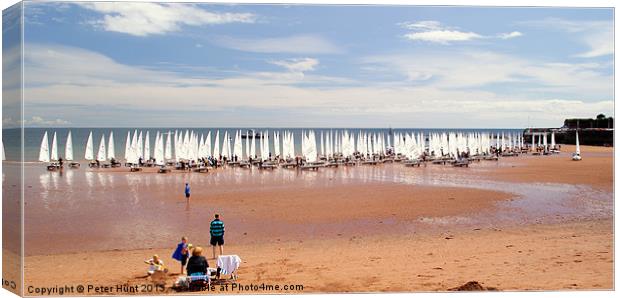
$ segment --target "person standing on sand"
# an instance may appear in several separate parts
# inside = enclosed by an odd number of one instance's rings
[[[183,269],[187,263],[187,262],[189,255],[189,251],[188,238],[184,236],[183,236],[180,243],[178,245],[172,256],[172,258],[176,260],[181,262],[181,270],[180,274],[183,275],[184,270]]]
[[[219,218],[219,214],[215,214],[215,219],[211,222],[210,227],[210,232],[211,238],[210,243],[213,248],[213,259],[215,259],[216,249],[216,245],[219,245],[220,255],[223,255],[224,237],[224,224]]]
[[[185,186],[185,191],[184,191],[186,199],[189,200],[190,198],[190,187],[188,183],[186,183]]]

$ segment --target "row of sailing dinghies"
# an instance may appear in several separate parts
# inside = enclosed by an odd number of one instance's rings
[[[455,158],[461,152],[469,151],[473,154],[489,154],[492,146],[504,150],[511,148],[525,148],[523,136],[517,134],[467,133],[446,132],[440,133],[395,133],[393,137],[386,136],[382,133],[370,133],[366,132],[352,133],[348,131],[325,133],[321,131],[318,143],[315,130],[302,131],[301,154],[308,162],[317,162],[320,155],[328,157],[336,155],[351,156],[357,152],[363,155],[384,154],[387,148],[393,148],[395,154],[405,156],[411,159],[417,158],[424,152],[437,156],[450,155]],[[296,157],[293,132],[273,132],[273,142],[270,142],[270,134],[265,130],[258,139],[258,153],[256,134],[246,138],[244,147],[241,130],[237,130],[233,139],[226,130],[220,142],[220,130],[216,131],[213,146],[211,140],[212,136],[210,131],[206,136],[197,134],[193,131],[156,133],[152,156],[150,145],[150,133],[135,130],[133,134],[128,130],[125,148],[125,160],[131,164],[138,164],[140,160],[153,158],[156,165],[164,165],[167,160],[192,160],[197,161],[202,158],[219,157],[246,159],[259,156],[264,160],[268,159],[272,153],[270,144],[273,144],[273,155],[290,158]],[[93,135],[91,130],[86,143],[85,160],[96,160],[101,162],[116,158],[113,132],[110,132],[106,147],[105,133],[101,137],[96,157],[94,153]],[[40,146],[39,161],[46,162],[59,160],[57,135],[54,131],[50,150],[47,130]],[[69,130],[65,148],[65,160],[70,161],[74,160],[71,130]],[[546,135],[538,137],[538,146],[548,148]],[[555,147],[555,134],[551,133],[551,148]],[[576,156],[580,156],[578,133],[577,136]],[[536,138],[532,137],[532,147],[536,146]]]
[[[492,146],[503,149],[523,147],[523,139],[521,135],[481,133],[431,133],[427,135],[420,133],[395,133],[393,137],[387,136],[383,133],[372,133],[366,132],[352,133],[348,131],[328,132],[321,131],[317,143],[317,135],[314,130],[302,131],[301,148],[301,155],[311,162],[317,161],[320,155],[328,157],[336,155],[351,156],[357,152],[363,155],[385,154],[387,148],[393,148],[395,154],[416,158],[426,150],[436,156],[441,155],[457,156],[459,152],[469,151],[480,154],[489,153]],[[150,145],[150,132],[128,131],[125,148],[125,160],[131,164],[138,164],[140,159],[154,159],[157,165],[164,165],[167,160],[196,160],[209,157],[220,157],[245,159],[258,156],[265,160],[271,155],[292,158],[296,156],[294,135],[291,131],[273,132],[273,143],[269,131],[264,131],[258,138],[253,134],[245,139],[245,147],[242,140],[242,133],[239,129],[232,138],[226,130],[222,141],[220,141],[220,131],[215,132],[214,143],[211,142],[212,136],[211,132],[204,136],[188,130],[163,133],[157,131],[152,156]],[[97,160],[101,162],[115,158],[114,132],[110,132],[106,147],[105,133],[101,137],[97,153],[95,157],[93,135],[92,130],[87,137],[84,160]],[[59,159],[57,135],[54,131],[50,150],[47,131],[45,133],[40,148],[39,161],[46,162],[55,161]],[[69,130],[65,150],[65,160],[74,160],[73,151],[72,136]],[[555,141],[552,135],[552,147]]]
[[[97,158],[95,159],[93,151],[93,145],[92,132],[90,132],[86,145],[85,156],[85,160],[95,160],[104,161],[110,159],[115,158],[114,143],[113,133],[110,132],[108,150],[106,154],[105,135],[102,135],[98,153],[97,154]],[[39,161],[44,162],[58,161],[59,159],[57,136],[55,131],[52,138],[51,149],[50,148],[47,130],[44,134],[41,144],[39,154]],[[67,140],[65,144],[65,153],[64,158],[66,161],[70,161],[74,160],[73,145],[71,130],[67,135]]]
[[[42,162],[59,161],[57,135],[55,131],[52,138],[51,151],[50,149],[47,130],[43,137],[40,148],[38,160]],[[73,149],[71,132],[69,132],[67,136],[67,140],[65,150],[65,155],[64,159],[68,161],[72,161],[74,159],[73,154]]]

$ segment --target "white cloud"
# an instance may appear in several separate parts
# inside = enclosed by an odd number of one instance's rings
[[[32,116],[31,119],[26,119],[22,121],[14,119],[11,117],[3,118],[3,123],[2,121],[4,127],[19,127],[23,125],[29,127],[42,127],[57,126],[61,126],[70,124],[70,122],[66,120],[56,118],[58,119],[47,120],[42,117],[38,116]]]
[[[224,13],[212,12],[205,10],[194,4],[184,4],[176,3],[170,4],[138,2],[90,2],[77,4],[83,7],[103,14],[103,18],[92,21],[89,23],[107,31],[119,32],[137,36],[146,36],[154,34],[165,34],[171,32],[179,31],[183,25],[190,26],[213,25],[232,23],[254,23],[256,19],[255,15],[251,13]]]
[[[512,31],[514,32],[506,33],[502,33],[497,36],[501,39],[509,39],[522,36],[523,35],[522,33],[517,31]]]
[[[405,38],[413,41],[423,41],[442,44],[449,44],[453,42],[458,42],[469,41],[478,39],[495,38],[491,36],[487,36],[473,32],[463,31],[456,27],[443,26],[439,21],[419,21],[417,22],[406,22],[397,24],[406,29],[413,31],[405,34],[404,35]],[[508,39],[521,36],[522,33],[516,31],[509,33],[501,33],[497,35],[497,38],[504,39]]]
[[[409,80],[409,84],[429,80],[428,84],[442,88],[487,88],[491,85],[522,84],[522,87],[514,88],[509,92],[532,93],[544,94],[546,92],[562,93],[573,98],[580,95],[596,98],[612,98],[613,92],[613,78],[608,72],[609,66],[605,64],[589,63],[562,63],[531,60],[509,55],[499,54],[491,52],[476,52],[472,51],[440,53],[436,52],[430,53],[402,54],[370,56],[360,60],[363,66],[378,66],[391,72],[397,72]]]
[[[203,113],[219,111],[253,110],[252,117],[240,120],[246,125],[267,125],[274,121],[273,113],[259,113],[255,111],[293,111],[298,116],[278,125],[310,125],[312,119],[321,119],[320,125],[361,126],[380,126],[389,123],[402,126],[505,127],[524,125],[529,116],[533,123],[540,118],[540,125],[560,125],[564,118],[570,116],[591,116],[598,113],[613,114],[613,102],[609,96],[601,96],[601,90],[596,91],[592,81],[603,80],[598,71],[601,65],[544,64],[539,66],[535,63],[490,53],[482,54],[456,55],[449,59],[429,56],[375,57],[365,62],[410,74],[412,80],[430,80],[427,84],[416,85],[367,82],[353,82],[340,78],[301,76],[297,72],[314,70],[319,62],[308,58],[278,61],[287,70],[282,72],[240,73],[228,78],[187,77],[179,73],[121,64],[101,54],[76,48],[28,44],[25,71],[34,82],[25,89],[26,114],[42,117],[40,121],[56,121],[47,119],[67,119],[77,126],[86,126],[96,118],[103,125],[121,126],[135,120],[116,116],[118,109],[139,110],[141,115],[149,115],[153,112],[163,113],[178,125],[229,125],[238,123],[229,117],[217,123],[206,122]],[[531,69],[515,73],[522,76],[530,72],[530,77],[547,80],[548,84],[570,85],[583,80],[582,98],[576,99],[540,95],[533,98],[518,94],[499,94],[480,88],[464,88],[492,82],[517,81],[519,77],[513,77],[514,70],[520,68]],[[147,121],[157,121],[135,125],[167,125],[160,118],[151,120],[143,117]],[[568,92],[574,92],[579,86],[568,86]],[[308,82],[320,84],[305,86],[299,85]],[[553,78],[563,73],[563,77]]]
[[[613,55],[614,53],[613,34],[612,30],[613,27],[609,26],[596,31],[597,32],[589,32],[583,37],[583,41],[589,48],[589,50],[585,52],[579,53],[576,56],[587,58],[603,56],[608,55]]]
[[[264,53],[282,53],[305,54],[337,54],[345,51],[328,40],[322,37],[314,35],[293,35],[295,36],[268,38],[236,38],[225,36],[221,36],[211,39],[214,43],[222,47],[242,51]]]
[[[575,54],[576,57],[590,58],[610,55],[614,55],[614,39],[613,32],[614,26],[612,21],[574,21],[557,18],[547,18],[540,20],[522,22],[519,24],[546,30],[551,30],[562,31],[569,34],[589,49],[587,51]]]
[[[413,30],[443,30],[444,27],[442,26],[440,22],[436,21],[420,21],[418,22],[408,22],[400,23],[401,27],[402,27]]]
[[[483,37],[478,34],[471,32],[465,32],[446,30],[436,30],[434,31],[416,32],[405,34],[405,37],[411,40],[425,41],[438,43],[445,44],[456,41],[466,41]]]
[[[294,58],[296,59],[276,60],[269,61],[269,63],[283,67],[288,70],[292,72],[303,72],[310,71],[314,70],[317,65],[319,64],[319,60],[312,58]]]

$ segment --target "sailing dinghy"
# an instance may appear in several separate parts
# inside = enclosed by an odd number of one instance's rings
[[[573,152],[572,159],[574,161],[578,161],[582,160],[582,157],[580,155],[580,148],[578,132],[576,132],[576,149],[574,154]]]
[[[67,139],[65,149],[65,158],[68,162],[70,168],[79,168],[80,164],[74,161],[73,153],[72,136],[71,131],[69,131],[67,137]]]
[[[50,157],[50,152],[48,135],[47,130],[44,134],[40,147],[39,158],[38,160],[41,162],[49,163],[51,162]],[[56,163],[52,163],[47,166],[48,171],[54,171],[58,169],[59,167]]]

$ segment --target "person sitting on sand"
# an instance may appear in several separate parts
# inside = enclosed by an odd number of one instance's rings
[[[225,228],[224,230],[224,224],[219,218],[219,214],[215,214],[215,218],[210,224],[210,232],[211,238],[210,243],[213,248],[213,259],[215,259],[216,246],[219,245],[220,255],[223,255],[224,237]]]
[[[153,255],[152,259],[143,261],[147,264],[149,264],[149,267],[146,274],[151,275],[158,271],[166,272],[167,270],[164,265],[164,262],[157,256],[159,255]]]
[[[208,263],[205,257],[202,256],[203,248],[201,247],[195,247],[192,252],[192,257],[190,257],[187,263],[187,273],[189,276],[196,275],[206,275],[207,273]]]
[[[188,238],[184,236],[183,236],[180,243],[178,245],[172,256],[172,258],[176,260],[181,262],[181,270],[180,274],[182,275],[184,271],[183,269],[187,263],[187,262],[189,255],[189,249]]]

